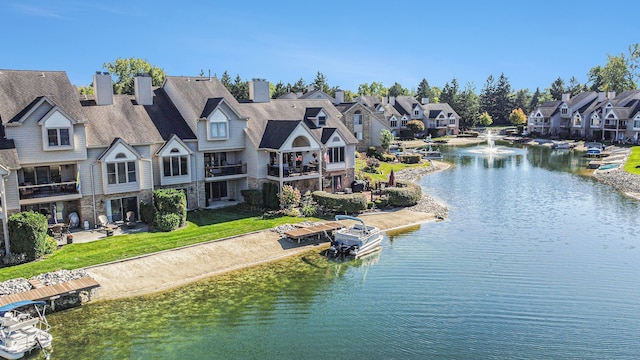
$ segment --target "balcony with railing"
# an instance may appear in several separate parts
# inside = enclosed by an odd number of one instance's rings
[[[267,165],[267,172],[268,176],[275,177],[280,177],[280,172],[282,169],[282,177],[285,178],[297,177],[310,176],[316,176],[320,174],[318,164],[308,163],[310,164],[289,167],[286,163],[281,166],[275,165]]]
[[[211,177],[221,177],[228,176],[247,175],[247,163],[241,163],[236,164],[232,164],[228,163],[225,165],[221,165],[205,166],[205,176],[210,178]]]
[[[28,182],[23,183],[18,186],[20,196],[20,200],[36,199],[43,200],[46,198],[57,197],[55,198],[63,197],[80,198],[79,188],[76,181],[74,179],[73,181],[57,182],[42,184],[32,185]],[[47,199],[47,201],[51,201],[51,199]]]

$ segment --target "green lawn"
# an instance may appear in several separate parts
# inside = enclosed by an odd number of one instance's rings
[[[387,181],[392,170],[395,172],[408,168],[423,167],[430,166],[430,162],[426,161],[424,163],[418,164],[389,163],[385,162],[381,162],[379,169],[382,173],[380,174],[364,173],[370,176],[373,180],[378,181]],[[366,159],[356,158],[356,173],[362,169],[366,166]]]
[[[626,162],[624,166],[624,170],[630,173],[640,175],[640,146],[635,146],[631,148],[631,153]]]
[[[0,281],[21,277],[28,278],[44,273],[64,269],[71,270],[175,248],[224,238],[249,232],[267,229],[286,223],[293,223],[309,220],[304,218],[280,217],[265,219],[255,214],[244,211],[235,207],[215,210],[201,210],[188,213],[188,226],[168,233],[158,232],[149,232],[115,236],[98,241],[86,243],[65,245],[54,253],[38,261],[0,269]]]

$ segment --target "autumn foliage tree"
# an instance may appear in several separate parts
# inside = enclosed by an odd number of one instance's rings
[[[510,122],[514,125],[521,125],[525,123],[526,121],[526,116],[521,108],[517,108],[517,109],[512,110],[509,116],[509,118]]]

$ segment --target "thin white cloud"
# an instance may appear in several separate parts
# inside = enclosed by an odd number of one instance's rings
[[[27,15],[43,17],[54,18],[58,18],[63,19],[64,17],[58,13],[55,12],[51,9],[40,6],[29,5],[25,4],[12,4],[12,7],[16,9],[19,12],[23,13]]]

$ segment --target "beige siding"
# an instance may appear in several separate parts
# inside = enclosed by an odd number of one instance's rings
[[[228,138],[224,140],[208,140],[208,121],[202,120],[198,121],[197,129],[198,147],[199,151],[206,151],[243,148],[245,147],[245,135],[244,130],[247,124],[247,120],[239,120],[232,110],[225,104],[223,104],[219,107],[228,119]]]
[[[21,165],[49,163],[58,163],[83,160],[87,159],[86,146],[85,128],[81,125],[74,125],[74,150],[43,151],[43,141],[45,141],[42,136],[41,126],[33,122],[25,122],[22,126],[12,127],[7,127],[7,138],[14,140]]]

